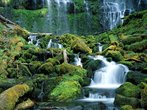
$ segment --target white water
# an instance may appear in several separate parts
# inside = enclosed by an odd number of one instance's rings
[[[89,89],[89,95],[87,98],[86,96],[82,99],[80,99],[80,101],[87,102],[102,102],[107,105],[108,103],[112,105],[113,106],[114,99],[115,95],[115,89],[117,88],[125,82],[125,79],[127,74],[129,70],[127,66],[120,64],[118,64],[112,61],[110,62],[108,62],[106,58],[102,56],[98,56],[94,57],[93,56],[89,56],[89,58],[96,60],[98,60],[102,61],[102,67],[94,72],[94,75],[89,86],[85,87],[85,89]],[[112,110],[116,107],[112,107],[112,109],[108,109],[108,110]]]
[[[48,12],[48,16],[47,14],[49,27],[48,28],[49,32],[53,32],[57,34],[59,34],[68,33],[69,31],[68,21],[67,16],[67,6],[69,2],[70,4],[71,0],[47,0]]]
[[[103,45],[100,43],[98,43],[98,51],[101,52],[103,51]]]
[[[59,48],[59,49],[63,48],[63,45],[56,42],[53,42],[52,39],[50,39],[47,46],[47,50],[49,48]]]
[[[74,65],[78,66],[83,67],[83,65],[81,61],[81,59],[78,54],[76,54],[74,60]]]
[[[36,36],[35,35],[31,35],[28,37],[29,41],[28,44],[33,44],[34,41],[36,41]]]
[[[124,18],[126,10],[128,10],[130,14],[133,10],[134,12],[134,9],[133,4],[131,0],[130,1],[128,0],[103,0],[102,2],[101,11],[102,9],[102,14],[101,23],[105,29],[112,29],[122,23],[123,23],[123,19],[121,18]]]
[[[90,6],[88,5],[90,5],[88,0],[84,0],[85,9],[86,17],[85,17],[87,22],[85,23],[87,23],[86,32],[84,33],[91,31],[91,24],[92,26],[91,22],[92,18],[91,20],[92,16],[92,15],[90,11]]]

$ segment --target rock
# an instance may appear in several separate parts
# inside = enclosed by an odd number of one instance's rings
[[[69,47],[70,45],[70,48],[74,50],[74,52],[78,53],[76,52],[88,53],[92,53],[92,51],[82,38],[79,37],[71,34],[66,34],[60,37],[60,42],[61,40],[62,44],[67,44],[64,46]]]
[[[117,94],[115,98],[115,103],[114,101],[115,105],[118,105],[116,106],[120,107],[124,105],[130,105],[134,108],[136,108],[140,106],[140,102],[139,99],[131,97],[127,97]]]
[[[119,61],[123,60],[123,57],[121,53],[119,52],[121,51],[118,51],[108,50],[106,54],[104,54],[108,57],[113,57],[111,58],[115,61]]]
[[[121,107],[120,110],[134,110],[131,105],[125,105]]]
[[[0,94],[0,110],[14,110],[14,108],[17,101],[18,103],[18,99],[30,90],[28,85],[24,84],[19,84],[17,85],[16,85],[8,89]]]
[[[16,106],[15,110],[25,110],[34,106],[34,104],[35,104],[32,100],[28,99],[27,100],[21,103]]]
[[[147,108],[147,85],[146,83],[144,89],[141,90],[141,105],[143,108]]]
[[[66,81],[64,82],[65,81],[61,82],[58,86],[57,84],[57,88],[56,86],[51,93],[49,97],[50,97],[55,100],[59,102],[67,102],[71,101],[76,98],[77,98],[78,94],[79,96],[81,92],[81,85],[76,81]]]
[[[119,87],[116,91],[116,93],[126,97],[130,97],[139,98],[140,96],[140,88],[137,86],[129,82],[127,82],[125,83]]]
[[[38,68],[39,72],[46,74],[50,74],[50,73],[54,72],[54,67],[52,63],[48,62],[43,64],[39,67],[39,70]]]
[[[144,79],[147,78],[147,75],[137,71],[130,71],[129,73],[128,71],[127,77],[127,81],[133,83],[134,84],[138,84],[146,80]]]

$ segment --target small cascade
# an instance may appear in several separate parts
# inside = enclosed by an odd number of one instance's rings
[[[108,62],[106,58],[102,56],[90,57],[92,56],[88,57],[91,58],[95,60],[100,60],[102,63],[101,68],[95,71],[94,74],[93,79],[92,77],[90,85],[83,89],[87,91],[83,93],[85,95],[84,98],[79,100],[79,101],[86,102],[101,102],[105,104],[107,106],[108,104],[108,110],[113,110],[113,109],[109,109],[110,104],[111,106],[111,108],[114,108],[113,105],[115,94],[115,89],[117,88],[125,82],[125,79],[127,74],[129,70],[127,66],[120,64],[118,64],[112,61],[110,62]]]
[[[63,48],[63,45],[56,42],[53,42],[52,39],[50,39],[47,46],[47,50],[49,48],[59,48],[59,49]]]
[[[100,43],[98,43],[98,51],[101,52],[103,51],[103,45]]]
[[[35,45],[37,47],[39,47],[40,41],[40,39],[38,39]]]
[[[35,35],[31,35],[28,37],[29,41],[28,44],[34,44],[34,41],[36,41],[36,36]]]
[[[74,58],[74,65],[78,66],[83,67],[83,65],[81,61],[81,57],[80,59],[79,54],[76,54]]]
[[[133,11],[134,11],[134,7],[132,1],[130,0],[131,1],[125,0],[102,0],[102,4],[101,9],[102,13],[101,24],[102,24],[104,29],[109,30],[110,28],[110,30],[122,23],[123,23],[123,19],[121,18],[124,18],[126,10],[127,12],[128,10],[129,14]]]

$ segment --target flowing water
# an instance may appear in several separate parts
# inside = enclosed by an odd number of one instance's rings
[[[100,43],[98,43],[98,52],[102,52],[103,50],[103,45]]]
[[[59,49],[63,48],[63,45],[59,43],[56,41],[53,42],[52,39],[50,39],[47,45],[47,49],[50,48],[59,48]]]
[[[34,44],[34,41],[36,41],[36,35],[31,35],[28,37],[29,41],[28,44]]]
[[[125,65],[114,63],[116,62],[112,62],[114,61],[108,62],[106,58],[102,56],[91,57],[91,56],[89,57],[95,60],[100,60],[102,63],[101,68],[95,71],[94,75],[89,86],[85,87],[83,91],[84,97],[84,98],[79,100],[79,101],[86,102],[90,102],[94,103],[96,102],[100,102],[106,105],[107,110],[111,110],[116,109],[113,104],[115,95],[115,89],[117,88],[125,82],[125,80],[127,73],[129,70]]]
[[[74,60],[74,65],[78,66],[83,67],[83,65],[81,61],[81,57],[80,59],[79,54],[76,54]]]
[[[134,11],[135,11],[134,7],[133,2],[132,0],[102,0],[101,13],[102,11],[101,19],[101,23],[103,26],[103,28],[107,30],[110,29],[110,30],[122,23],[123,23],[123,19],[125,15],[126,10],[128,13],[129,14],[133,12]]]
[[[69,25],[67,15],[67,7],[68,3],[72,2],[69,0],[47,0],[48,13],[47,15],[48,21],[48,25],[47,29],[48,27],[48,32],[51,32],[56,34],[60,34],[67,33],[69,32],[69,28],[68,23]]]

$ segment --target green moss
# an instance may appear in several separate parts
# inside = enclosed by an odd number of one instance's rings
[[[117,94],[115,98],[115,103],[114,101],[115,105],[118,105],[116,106],[120,107],[124,105],[130,105],[134,108],[135,108],[139,107],[140,103],[139,99],[131,97],[127,97]]]
[[[126,97],[132,97],[139,98],[140,96],[140,88],[133,84],[129,82],[127,82],[125,83],[116,90],[116,93],[122,95]]]
[[[79,83],[75,81],[64,81],[66,82],[61,82],[51,93],[51,97],[57,101],[60,102],[68,102],[76,98],[81,92],[81,87]]]
[[[76,52],[88,53],[92,53],[92,51],[87,45],[83,39],[77,36],[69,34],[66,34],[60,37],[60,42],[61,40],[62,44],[66,45],[64,46],[66,47],[70,46],[71,48],[72,49]]]
[[[54,67],[52,63],[48,62],[43,64],[38,68],[40,69],[38,69],[40,73],[49,74],[53,72],[54,72]]]
[[[146,85],[141,91],[141,105],[144,109],[145,108],[147,107],[147,83]]]
[[[121,107],[120,110],[134,110],[131,105],[125,105]]]
[[[123,60],[123,57],[121,53],[119,52],[121,51],[114,51],[110,50],[106,52],[108,53],[104,54],[108,57],[110,57],[115,61],[119,61]]]
[[[28,85],[24,84],[20,84],[15,86],[11,88],[9,88],[9,89],[5,91],[0,94],[0,100],[1,98],[0,103],[0,109],[3,110],[13,110],[17,101],[18,101],[19,97],[21,97],[22,96],[30,90]]]
[[[134,43],[130,45],[126,45],[127,50],[129,50],[137,52],[140,51],[138,52],[142,51],[147,48],[147,39],[145,39],[139,42]]]

